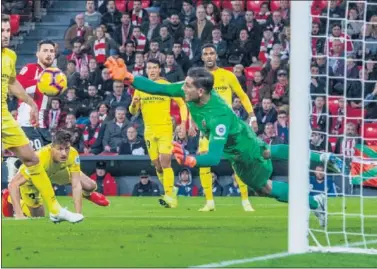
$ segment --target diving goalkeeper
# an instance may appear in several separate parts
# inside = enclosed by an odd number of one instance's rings
[[[213,91],[214,79],[213,75],[204,68],[192,68],[188,71],[188,75],[183,83],[167,84],[159,84],[142,77],[135,77],[127,71],[123,60],[116,60],[111,57],[105,63],[113,80],[123,80],[139,90],[147,93],[167,96],[184,98],[193,119],[199,129],[209,140],[209,149],[206,155],[186,155],[180,144],[174,144],[173,152],[178,163],[188,167],[206,167],[218,165],[223,156],[231,163],[234,170],[239,176],[241,180],[256,191],[271,196],[282,202],[288,202],[288,183],[270,180],[273,168],[271,159],[282,160],[288,160],[288,145],[275,145],[270,148],[267,144],[260,140],[247,124],[239,119],[220,96]],[[321,225],[325,225],[325,217],[323,213],[325,209],[325,195],[318,195],[314,197],[309,196],[310,208],[317,211],[316,215],[319,219]],[[341,161],[328,154],[311,153],[311,161],[317,162],[331,161],[327,163],[337,170],[341,170]]]

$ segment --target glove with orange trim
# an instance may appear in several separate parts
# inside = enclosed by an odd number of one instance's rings
[[[109,70],[109,74],[112,79],[115,80],[124,81],[125,84],[132,84],[134,80],[134,76],[129,71],[128,73],[127,68],[123,59],[116,59],[112,57],[109,57],[104,64],[107,69]]]
[[[190,155],[186,155],[185,151],[183,147],[180,143],[176,142],[173,142],[173,153],[178,163],[178,164],[192,168],[196,166],[197,162],[195,157]]]

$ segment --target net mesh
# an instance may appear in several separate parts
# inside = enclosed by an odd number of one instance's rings
[[[310,244],[315,250],[322,249],[347,251],[353,249],[353,252],[377,253],[377,91],[377,1],[364,1],[312,1],[312,59],[311,74],[312,78],[310,92],[312,100],[310,120],[312,131],[310,145],[311,151],[325,151],[333,154],[343,161],[341,171],[333,172],[327,167],[311,167],[311,192],[315,195],[323,194],[327,196],[324,213],[326,224],[322,228],[315,218],[311,218],[309,227],[310,235]],[[324,190],[320,186],[320,177],[324,177]]]

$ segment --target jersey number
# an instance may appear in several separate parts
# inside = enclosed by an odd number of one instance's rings
[[[40,140],[38,139],[33,139],[35,140],[30,140],[30,142],[31,146],[35,149],[33,150],[38,150],[42,148],[42,144]]]
[[[34,200],[36,198],[34,193],[30,193],[29,196],[30,198]]]
[[[147,148],[150,149],[150,146],[151,144],[149,140],[146,140]]]

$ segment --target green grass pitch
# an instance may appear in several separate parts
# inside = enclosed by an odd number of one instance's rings
[[[250,198],[257,212],[243,212],[240,198],[216,198],[217,212],[197,212],[198,208],[203,205],[203,198],[180,198],[178,209],[166,209],[159,206],[156,198],[136,198],[112,197],[110,207],[102,208],[84,200],[84,210],[85,220],[81,223],[74,225],[68,223],[54,224],[47,219],[37,219],[21,221],[10,219],[2,220],[2,267],[186,267],[261,256],[287,251],[287,221],[288,206],[271,199],[259,197]],[[377,255],[347,254],[325,254],[315,253],[233,265],[235,267],[374,267],[377,263]],[[329,231],[342,231],[342,221],[346,221],[347,232],[360,232],[361,217],[353,216],[345,219],[341,216],[334,216],[329,218]],[[364,215],[377,215],[377,199],[364,199]],[[348,198],[345,209],[347,213],[360,213],[360,198]],[[377,234],[377,219],[364,218],[364,232],[368,234]],[[342,198],[331,198],[329,202],[329,212],[342,212]],[[344,235],[330,236],[331,245],[344,245]],[[59,197],[59,201],[72,209],[73,205],[71,197]],[[349,243],[363,241],[361,236],[349,236]],[[315,218],[311,216],[311,227],[320,229]],[[318,233],[317,238],[324,244],[326,238]],[[377,249],[377,243],[368,245]],[[368,239],[376,241],[377,237]]]

